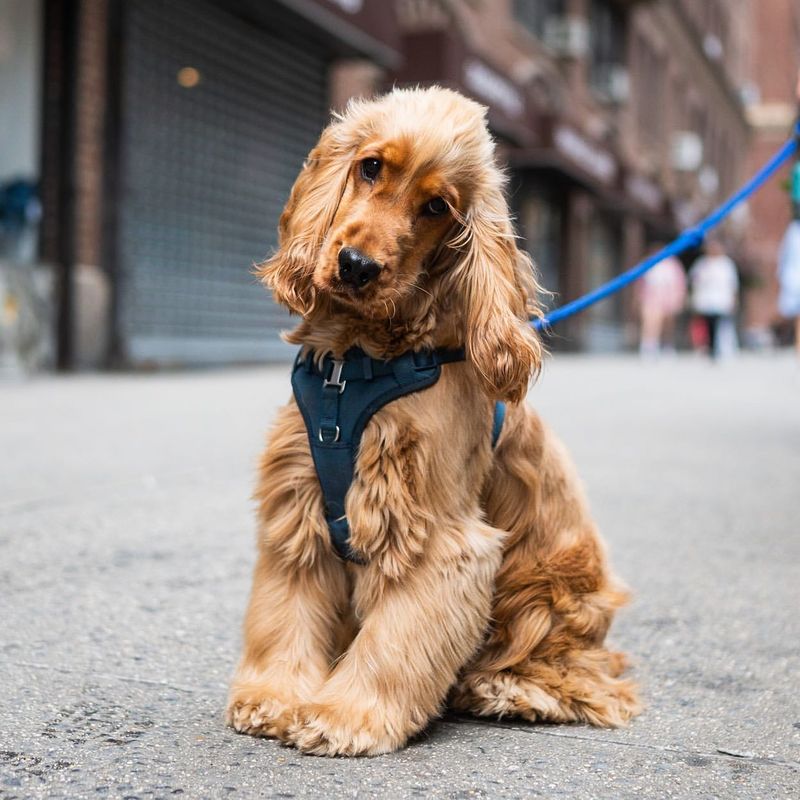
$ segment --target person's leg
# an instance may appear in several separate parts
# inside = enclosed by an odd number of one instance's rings
[[[675,344],[676,314],[668,313],[663,317],[662,352],[669,354],[674,354],[676,349]]]
[[[720,316],[715,314],[705,315],[708,328],[709,350],[709,354],[712,360],[715,360],[718,356],[718,337]]]
[[[660,327],[659,314],[651,308],[644,306],[641,312],[640,353],[643,356],[650,356],[657,355],[659,347],[659,341]]]
[[[795,319],[795,347],[797,355],[800,359],[800,314]]]
[[[663,349],[663,336],[665,325],[665,313],[659,310],[655,316],[653,334],[656,352],[660,354]]]

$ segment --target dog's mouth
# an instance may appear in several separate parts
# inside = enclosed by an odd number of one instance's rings
[[[378,287],[376,284],[354,285],[346,283],[337,277],[331,280],[330,285],[330,294],[339,295],[346,298],[359,299],[364,299],[375,294]]]
[[[335,300],[349,305],[360,306],[367,304],[374,300],[379,290],[379,286],[371,285],[360,287],[353,286],[344,282],[337,277],[333,277],[323,285],[322,290]]]
[[[391,316],[391,303],[381,299],[378,287],[370,287],[368,291],[360,291],[347,286],[340,286],[331,288],[330,295],[334,302],[334,306],[351,313],[356,312],[359,316],[370,319]]]
[[[372,320],[393,318],[397,313],[396,299],[399,293],[377,283],[360,288],[353,287],[334,277],[317,288],[327,295],[331,302],[333,310],[363,318]]]

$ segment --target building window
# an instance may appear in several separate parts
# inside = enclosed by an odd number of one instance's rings
[[[723,133],[720,135],[719,148],[719,154],[717,162],[717,169],[719,177],[720,189],[720,195],[728,195],[732,189],[732,185],[734,176],[731,141],[728,135]]]
[[[535,186],[531,192],[524,197],[520,206],[519,224],[526,248],[535,263],[541,284],[551,295],[546,294],[540,299],[547,308],[558,303],[557,296],[561,288],[559,270],[561,262],[562,217],[561,206],[543,190],[537,191]]]
[[[586,285],[593,287],[599,286],[611,279],[621,271],[620,266],[622,259],[622,239],[619,221],[606,212],[596,210],[591,220],[588,231],[588,246],[586,266]],[[622,295],[617,293],[602,303],[598,303],[586,310],[586,316],[591,326],[590,349],[610,349],[614,343],[612,330],[621,318],[622,312]]]
[[[681,76],[675,76],[672,81],[672,95],[670,108],[671,120],[670,128],[673,130],[681,130],[685,128],[687,115],[687,104],[688,88],[686,79]]]
[[[642,142],[650,145],[662,143],[665,128],[664,119],[666,101],[665,97],[667,70],[665,57],[656,51],[645,38],[638,36],[635,41],[635,53],[637,96],[636,110],[637,114],[637,126]]]
[[[592,88],[605,92],[615,70],[624,65],[626,58],[626,15],[608,0],[592,0],[590,10],[590,83]]]
[[[544,37],[547,20],[551,18],[557,18],[563,16],[565,12],[565,0],[514,0],[514,12],[517,19],[532,33],[539,38]]]
[[[708,142],[708,112],[706,108],[698,105],[694,105],[691,110],[690,117],[690,124],[691,128],[701,139],[706,147]]]

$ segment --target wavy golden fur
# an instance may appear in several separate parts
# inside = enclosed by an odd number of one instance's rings
[[[466,346],[467,362],[446,365],[436,385],[392,402],[373,416],[363,435],[346,504],[352,546],[366,558],[363,566],[343,562],[333,553],[303,420],[294,401],[281,410],[261,461],[258,485],[259,553],[244,629],[244,649],[229,697],[228,722],[240,732],[276,737],[312,754],[379,754],[401,747],[448,703],[472,714],[617,726],[640,710],[633,684],[622,677],[626,659],[603,646],[614,611],[627,597],[609,571],[602,544],[565,451],[523,400],[543,350],[527,319],[537,312],[533,264],[517,246],[483,108],[452,90],[395,90],[375,101],[353,103],[323,133],[296,182],[280,222],[280,248],[258,271],[277,299],[303,318],[287,339],[321,355],[359,346],[375,358],[388,358],[411,349]],[[354,248],[380,267],[376,278],[357,288],[344,280],[337,259],[342,248]],[[510,403],[498,447],[491,449],[492,407],[497,398]]]

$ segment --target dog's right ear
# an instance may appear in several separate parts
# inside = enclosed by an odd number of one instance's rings
[[[542,359],[542,345],[528,318],[540,314],[536,298],[539,289],[531,259],[518,247],[503,189],[504,176],[493,164],[486,173],[484,186],[475,198],[463,221],[463,230],[452,242],[460,259],[447,275],[454,295],[461,297],[464,341],[468,360],[474,367],[479,384],[491,399],[520,403],[526,394],[531,378],[539,372]]]
[[[325,236],[332,223],[346,186],[353,148],[343,121],[335,121],[324,130],[318,143],[310,153],[294,185],[279,222],[279,248],[274,255],[257,266],[255,274],[271,289],[275,300],[299,314],[307,314],[314,306],[315,294],[312,278],[319,251]]]

